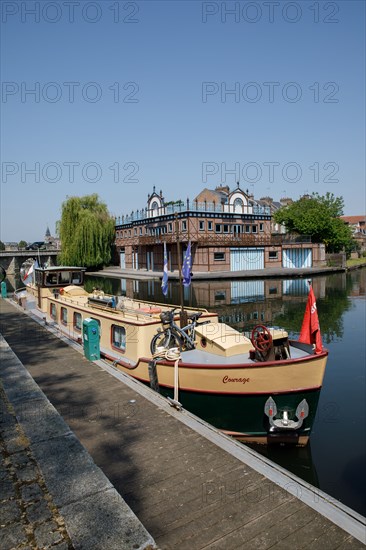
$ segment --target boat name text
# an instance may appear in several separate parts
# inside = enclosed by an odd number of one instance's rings
[[[228,376],[224,376],[223,378],[223,382],[224,384],[229,383],[240,383],[244,384],[249,382],[250,380],[250,378],[232,378]]]

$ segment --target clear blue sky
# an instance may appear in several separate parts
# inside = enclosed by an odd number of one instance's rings
[[[345,214],[365,214],[365,5],[364,1],[310,2],[235,2],[163,1],[121,2],[115,1],[83,2],[71,2],[2,2],[2,40],[1,241],[42,240],[47,224],[53,234],[65,197],[97,192],[115,216],[145,206],[149,191],[162,189],[166,200],[193,198],[204,187],[214,188],[222,182],[234,187],[238,169],[241,187],[253,191],[256,199],[268,194],[277,200],[286,194],[296,199],[305,192],[332,192],[345,198]]]

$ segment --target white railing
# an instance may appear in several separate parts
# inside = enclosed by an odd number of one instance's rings
[[[223,213],[265,215],[271,215],[270,207],[266,206],[256,205],[243,206],[242,208],[235,207],[234,205],[209,202],[188,201],[185,203],[183,202],[174,204],[170,204],[153,210],[149,209],[134,211],[129,215],[125,215],[116,217],[115,225],[122,225],[144,220],[150,220],[159,216],[168,215],[184,212]]]

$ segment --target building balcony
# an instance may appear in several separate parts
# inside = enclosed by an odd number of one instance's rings
[[[142,221],[147,221],[152,222],[154,218],[182,213],[190,214],[188,213],[199,212],[207,214],[213,213],[234,214],[242,215],[246,214],[253,215],[271,215],[270,206],[252,205],[241,208],[235,207],[234,205],[203,202],[199,202],[195,201],[191,202],[188,199],[186,203],[169,204],[155,210],[145,209],[134,211],[129,215],[125,215],[115,218],[115,225],[117,226]]]
[[[242,247],[277,246],[289,244],[311,244],[311,237],[307,236],[296,236],[288,234],[280,234],[276,235],[261,233],[252,234],[244,233],[235,234],[231,233],[205,233],[195,232],[194,234],[186,232],[179,232],[179,241],[185,244],[190,241],[200,247]],[[150,246],[164,243],[175,245],[177,241],[176,233],[166,233],[158,235],[153,235],[137,236],[126,238],[116,238],[116,246]]]

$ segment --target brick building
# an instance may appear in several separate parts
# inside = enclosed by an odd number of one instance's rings
[[[163,270],[163,243],[166,242],[168,255],[168,270],[178,270],[177,240],[179,240],[182,256],[189,240],[192,244],[193,271],[211,272],[262,269],[268,267],[307,267],[325,265],[325,257],[324,246],[311,243],[310,239],[297,239],[281,232],[273,233],[272,216],[273,209],[270,204],[255,200],[253,196],[241,189],[238,183],[236,188],[230,191],[229,186],[220,186],[213,190],[203,189],[193,201],[183,200],[166,202],[161,191],[157,193],[154,188],[153,192],[148,198],[146,207],[116,219],[116,235],[115,242],[122,268],[143,269],[159,271]]]

